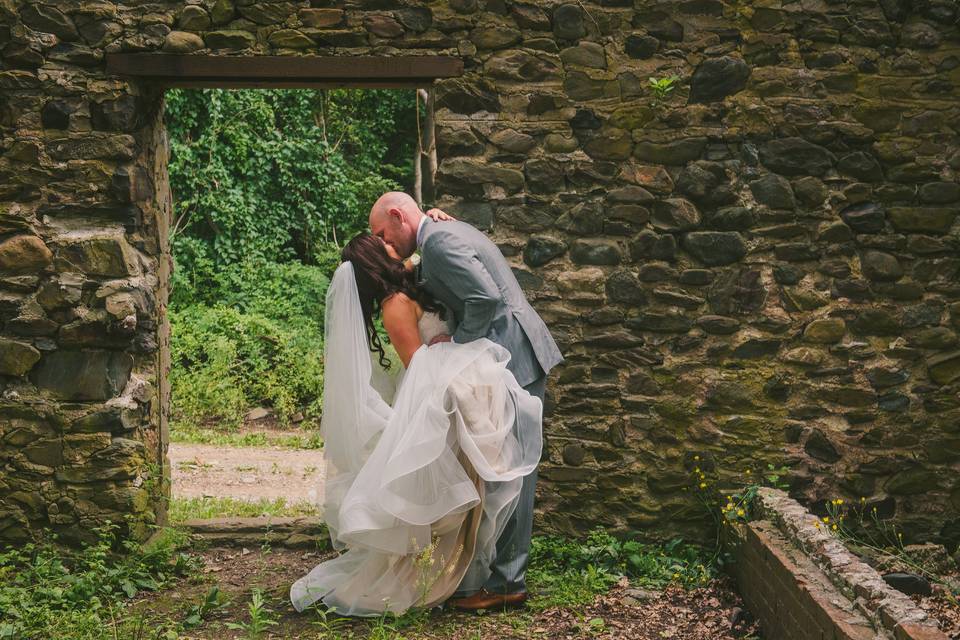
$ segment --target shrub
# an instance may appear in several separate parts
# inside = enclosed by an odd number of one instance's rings
[[[193,305],[170,313],[173,328],[171,380],[175,418],[194,427],[216,418],[229,427],[238,427],[247,408],[253,406],[271,406],[282,424],[287,424],[294,413],[304,408],[308,417],[318,416],[323,383],[322,334],[318,324],[304,320],[299,323],[282,324],[263,315],[230,307]]]
[[[326,269],[297,262],[278,263],[257,259],[216,267],[205,251],[204,245],[189,238],[181,238],[182,255],[177,257],[177,268],[174,275],[171,306],[177,308],[198,304],[228,306],[244,312],[257,314],[275,321],[297,323],[302,322],[322,327],[325,296],[329,281]]]

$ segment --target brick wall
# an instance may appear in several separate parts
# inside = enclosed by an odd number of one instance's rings
[[[766,518],[735,527],[732,545],[736,560],[733,571],[741,593],[750,610],[761,620],[764,637],[777,640],[948,640],[946,635],[937,629],[936,623],[906,597],[887,586],[876,572],[849,553],[828,534],[814,526],[815,517],[781,492],[763,490],[759,499],[761,512]]]
[[[735,574],[741,594],[752,613],[761,620],[764,636],[780,640],[875,640],[876,632],[867,619],[854,609],[853,605],[833,587],[822,573],[803,555],[791,547],[784,537],[769,522],[752,522],[743,527],[735,565]]]

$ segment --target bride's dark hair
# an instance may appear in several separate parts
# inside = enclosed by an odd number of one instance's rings
[[[351,239],[341,252],[342,259],[353,264],[358,293],[371,351],[379,354],[379,363],[385,368],[389,368],[390,363],[375,327],[374,318],[381,310],[383,302],[392,295],[403,293],[415,301],[425,310],[440,313],[443,317],[445,309],[426,291],[416,286],[414,274],[405,268],[403,262],[389,257],[382,240],[364,231]]]

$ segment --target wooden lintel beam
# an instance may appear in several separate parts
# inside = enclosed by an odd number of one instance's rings
[[[399,57],[345,56],[218,56],[133,53],[129,54],[106,54],[106,68],[109,73],[136,77],[168,86],[193,86],[235,88],[252,87],[270,88],[279,87],[304,88],[321,86],[340,87],[410,87],[427,86],[435,79],[463,75],[463,60],[448,56],[403,56]]]
[[[352,81],[338,80],[287,80],[283,79],[271,80],[251,80],[235,78],[192,78],[155,76],[142,78],[146,83],[166,88],[210,88],[233,89],[326,89],[349,88],[374,89],[408,89],[429,88],[432,83],[428,80],[400,82],[402,81],[377,79]]]

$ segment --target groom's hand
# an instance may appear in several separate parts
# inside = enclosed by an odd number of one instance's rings
[[[424,213],[434,221],[443,221],[456,220],[456,218],[437,208],[432,208]]]
[[[431,346],[438,343],[445,342],[451,342],[451,336],[447,334],[440,334],[432,338],[428,346]]]

